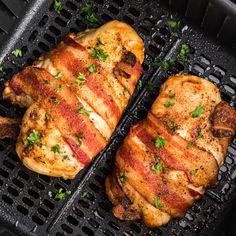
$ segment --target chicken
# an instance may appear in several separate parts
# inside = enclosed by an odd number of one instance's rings
[[[16,151],[25,166],[32,170],[45,175],[60,177],[67,179],[73,179],[79,171],[89,164],[94,157],[106,146],[134,90],[142,71],[141,64],[144,58],[144,48],[143,41],[129,25],[118,21],[111,21],[97,29],[93,29],[77,34],[71,33],[56,47],[43,55],[33,65],[24,69],[7,82],[3,94],[3,99],[9,99],[12,103],[28,108],[22,120],[21,129],[16,145]]]
[[[221,99],[219,90],[210,82],[195,76],[179,74],[169,78],[161,87],[160,93],[153,105],[146,119],[133,126],[116,154],[114,171],[106,179],[106,192],[113,205],[113,214],[118,218],[124,220],[142,220],[147,226],[156,227],[167,223],[170,219],[183,217],[189,207],[204,194],[207,188],[216,183],[219,167],[223,164],[229,143],[235,133],[236,127],[236,111]]]
[[[0,117],[0,139],[8,138],[15,139],[16,139],[19,133],[19,127],[20,119],[13,119],[4,117]]]

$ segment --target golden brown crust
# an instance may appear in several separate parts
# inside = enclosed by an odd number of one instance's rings
[[[20,127],[19,128],[21,120],[19,119],[13,119],[2,117],[0,117],[0,139],[1,139],[7,138],[16,139],[19,133]]]

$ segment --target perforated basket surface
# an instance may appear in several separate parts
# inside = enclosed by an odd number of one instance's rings
[[[104,182],[105,178],[112,168],[115,154],[128,131],[129,127],[145,117],[157,95],[160,84],[164,82],[167,76],[182,71],[201,76],[211,81],[220,89],[223,99],[236,107],[236,58],[229,49],[223,48],[215,39],[205,35],[200,29],[194,27],[168,8],[162,5],[158,1],[140,0],[132,0],[128,1],[120,0],[95,0],[96,10],[96,15],[101,24],[113,19],[122,20],[133,26],[144,40],[146,52],[143,67],[144,71],[141,81],[141,88],[136,90],[109,144],[86,169],[80,172],[73,181],[39,175],[28,170],[21,163],[14,150],[15,142],[10,140],[0,140],[0,223],[18,235],[90,235],[104,235],[108,236],[119,235],[131,236],[136,235],[215,235],[218,224],[231,208],[235,199],[236,187],[235,183],[236,173],[236,138],[230,145],[225,163],[220,169],[218,186],[207,191],[203,198],[193,205],[182,220],[172,220],[165,226],[153,229],[145,227],[141,222],[125,222],[115,219],[111,211],[112,205],[107,199],[104,188]],[[9,36],[8,41],[3,44],[0,53],[0,58],[4,59],[4,65],[7,69],[7,74],[1,78],[1,93],[3,86],[3,82],[10,78],[15,73],[39,57],[41,53],[47,51],[63,38],[70,31],[79,32],[90,26],[79,12],[80,7],[89,1],[76,0],[63,1],[63,8],[60,15],[54,11],[52,1],[44,0],[35,1],[31,0],[27,12]],[[23,116],[24,110],[14,107],[8,101],[0,100],[0,116],[17,117]],[[166,71],[152,67],[152,62],[171,58],[178,61],[177,65],[173,69]],[[171,18],[182,21],[178,39],[174,36],[166,26],[166,21]],[[185,64],[178,60],[179,49],[184,42],[192,48]],[[58,202],[52,196],[59,188],[69,190],[73,193]],[[10,52],[16,48],[20,48],[24,53],[23,58],[15,58]],[[150,90],[150,82],[155,85],[155,89]],[[207,7],[205,3],[203,13]],[[88,193],[85,197],[84,191]]]

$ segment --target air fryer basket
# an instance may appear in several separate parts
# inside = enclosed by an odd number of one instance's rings
[[[74,181],[52,178],[31,172],[22,165],[14,150],[15,142],[10,140],[0,140],[0,224],[16,235],[89,235],[104,235],[108,236],[119,235],[131,236],[136,235],[215,235],[217,227],[232,206],[236,191],[235,181],[236,175],[236,138],[230,145],[225,163],[220,169],[218,186],[207,191],[203,198],[194,204],[183,219],[170,221],[167,225],[159,228],[151,229],[138,222],[123,222],[114,218],[111,211],[112,205],[107,199],[104,188],[104,179],[113,167],[114,155],[128,131],[129,127],[145,117],[157,95],[160,84],[164,82],[167,76],[183,70],[190,73],[204,77],[220,88],[223,99],[236,107],[236,59],[234,50],[236,35],[235,7],[233,3],[227,0],[208,1],[204,0],[175,0],[169,1],[133,0],[93,0],[96,7],[96,15],[101,24],[113,19],[125,21],[136,29],[145,42],[146,54],[143,66],[144,72],[142,78],[141,88],[136,90],[109,144],[86,169],[80,172]],[[70,31],[79,32],[90,26],[79,12],[80,7],[90,1],[74,0],[63,0],[63,9],[60,15],[53,10],[53,1],[45,0],[31,0],[21,18],[15,25],[14,30],[7,35],[0,32],[1,39],[5,41],[0,50],[0,61],[4,58],[4,65],[7,69],[7,75],[1,77],[1,93],[3,86],[3,81],[10,79],[12,75],[39,57],[41,53],[47,51],[63,38]],[[0,116],[18,117],[23,115],[24,110],[14,107],[8,101],[0,100]],[[175,67],[167,71],[153,67],[152,62],[171,58],[178,61]],[[171,18],[182,21],[177,39],[166,26],[166,21]],[[178,54],[182,43],[186,43],[192,48],[185,63],[178,60]],[[51,197],[60,188],[71,190],[72,194],[59,202]],[[209,36],[180,16],[184,15],[215,35]],[[23,58],[15,58],[10,52],[15,48],[20,48],[24,53]],[[224,48],[216,38],[229,45],[231,49]],[[155,89],[151,91],[147,86],[148,81],[155,85]]]

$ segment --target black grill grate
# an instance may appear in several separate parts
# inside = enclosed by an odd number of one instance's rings
[[[157,95],[159,86],[165,80],[166,76],[183,70],[205,77],[214,83],[221,89],[223,99],[236,106],[236,58],[218,43],[206,36],[198,29],[187,23],[177,15],[155,1],[143,0],[130,1],[118,0],[95,0],[96,14],[101,23],[114,19],[122,20],[133,26],[145,41],[146,54],[143,66],[144,70],[141,89],[136,91],[113,136],[109,145],[96,159],[91,165],[84,170],[72,181],[47,177],[33,173],[22,166],[14,150],[14,142],[9,140],[0,141],[0,221],[15,232],[19,234],[34,235],[54,235],[59,236],[67,234],[78,235],[105,235],[109,236],[118,235],[130,236],[135,235],[198,235],[214,235],[216,224],[226,212],[235,197],[236,159],[236,138],[231,145],[225,164],[221,167],[218,186],[208,191],[203,198],[193,206],[182,220],[172,220],[168,225],[155,229],[150,229],[137,222],[122,222],[114,218],[111,212],[112,206],[104,193],[104,180],[112,167],[115,153],[131,125],[144,118]],[[87,28],[87,22],[79,13],[80,6],[88,2],[80,0],[63,1],[63,9],[59,16],[53,9],[52,1],[43,0],[37,1],[32,0],[28,10],[29,15],[20,22],[19,26],[27,25],[27,29],[18,26],[17,35],[14,31],[5,46],[9,50],[4,64],[7,69],[6,79],[10,79],[13,74],[33,61],[63,38],[65,34],[71,31],[79,32]],[[184,43],[188,43],[191,47],[191,52],[186,63],[178,62],[176,67],[166,71],[149,66],[156,60],[167,59],[178,59],[179,47]],[[9,102],[0,100],[0,115],[14,117],[24,114],[23,110],[12,106]],[[182,21],[181,34],[180,38],[175,38],[167,28],[165,22],[171,17]],[[60,201],[54,200],[51,195],[61,188],[72,191],[72,195]],[[23,50],[24,54],[23,58],[16,58],[10,53],[15,47]],[[153,91],[149,91],[146,87],[148,80],[157,87]],[[189,8],[184,8],[183,0],[176,10],[190,12]],[[199,9],[205,9],[207,4],[199,5]],[[204,15],[200,18],[196,16],[197,21],[201,21]]]

